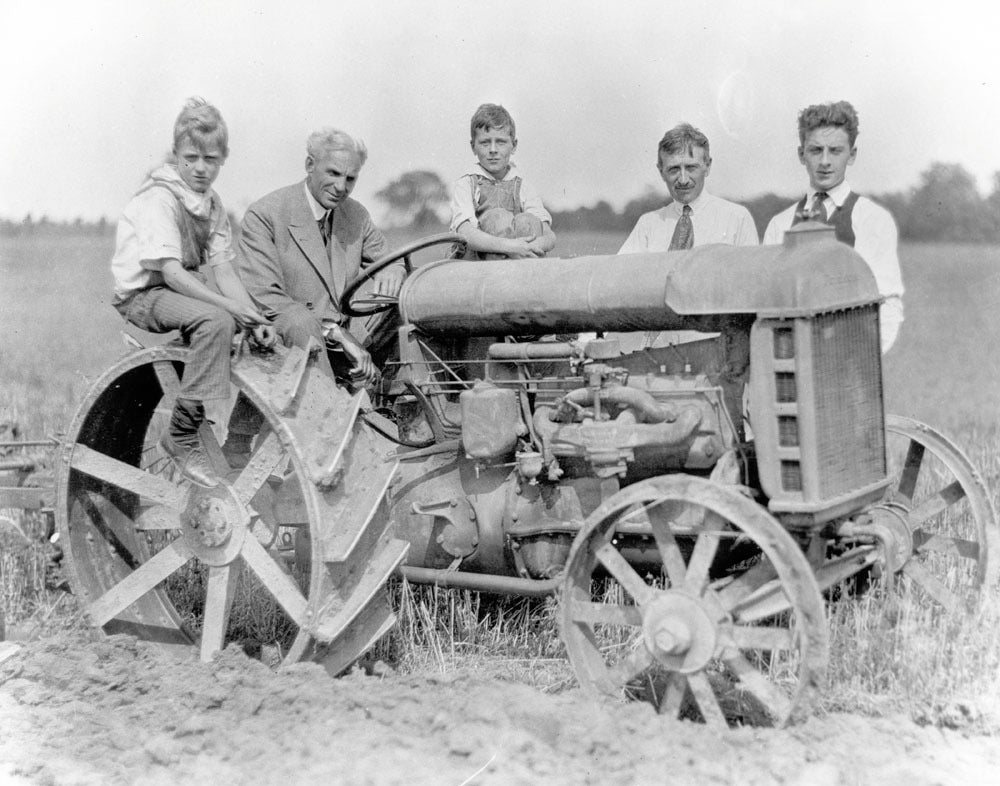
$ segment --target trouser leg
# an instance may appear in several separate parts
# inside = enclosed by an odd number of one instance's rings
[[[217,306],[180,294],[166,287],[155,287],[138,293],[129,301],[125,317],[138,327],[156,333],[178,330],[191,350],[184,369],[179,396],[198,401],[228,398],[230,382],[230,353],[236,326],[232,315]]]

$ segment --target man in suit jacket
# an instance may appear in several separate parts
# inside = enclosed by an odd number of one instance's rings
[[[250,293],[271,319],[284,344],[305,347],[311,337],[347,355],[353,379],[370,381],[377,373],[370,354],[363,345],[382,315],[352,323],[341,311],[340,297],[347,283],[386,251],[386,238],[373,222],[366,208],[349,197],[368,155],[365,143],[337,129],[323,128],[307,139],[306,180],[274,191],[250,206],[243,219],[238,264],[240,275]],[[375,278],[375,291],[380,294],[397,296],[405,273],[401,264],[390,266]]]
[[[372,382],[378,372],[368,349],[384,341],[395,324],[393,311],[351,321],[341,311],[341,296],[347,283],[386,252],[386,238],[373,222],[366,208],[349,197],[368,155],[365,143],[337,129],[323,128],[308,137],[304,180],[272,192],[251,205],[243,218],[236,265],[246,289],[273,323],[276,332],[285,345],[305,348],[313,337],[329,350],[320,357],[321,367],[332,376],[331,354],[345,360],[337,363],[356,382]],[[222,450],[233,469],[245,466],[253,439],[264,419],[248,398],[240,394],[229,421],[228,436]],[[394,297],[398,295],[405,273],[402,263],[385,268],[374,280],[375,293]]]

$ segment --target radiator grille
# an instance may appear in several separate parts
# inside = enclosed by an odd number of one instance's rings
[[[848,311],[817,316],[812,324],[817,424],[817,455],[821,497],[829,498],[878,481],[885,476],[885,449],[880,344],[877,304]]]

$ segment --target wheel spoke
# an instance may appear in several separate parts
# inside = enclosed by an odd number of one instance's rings
[[[922,463],[924,452],[924,445],[911,439],[907,452],[897,491],[908,499],[912,500]]]
[[[704,526],[699,533],[688,565],[684,583],[685,588],[692,593],[700,595],[708,585],[709,571],[714,560],[720,544],[720,534],[724,525],[722,518],[710,511],[706,511],[705,522]]]
[[[241,471],[239,476],[233,484],[234,491],[243,504],[249,504],[257,492],[285,457],[285,452],[276,431],[269,429],[267,434],[257,447],[246,465]]]
[[[759,621],[791,609],[793,605],[780,579],[775,578],[734,604],[729,611],[735,621],[742,623],[750,623]]]
[[[639,605],[649,602],[654,596],[655,592],[635,571],[613,545],[608,543],[597,550],[596,555],[603,565]]]
[[[774,580],[777,575],[772,563],[766,559],[758,562],[742,574],[723,587],[714,592],[725,612],[731,612],[737,603],[749,597],[757,590],[769,582]]]
[[[919,527],[931,518],[945,511],[948,507],[965,498],[966,493],[960,481],[955,480],[931,497],[923,501],[916,507],[912,509],[908,518],[910,525],[914,528]]]
[[[676,504],[664,504],[647,509],[652,531],[671,586],[678,587],[683,586],[687,572],[687,568],[682,554],[671,529],[671,525]]]
[[[180,388],[180,380],[176,370],[172,361],[166,360],[153,362],[153,369],[160,384],[165,402],[172,409]]]
[[[307,602],[295,583],[281,568],[259,542],[256,538],[250,536],[245,539],[241,552],[242,557],[279,604],[297,625],[302,626],[305,622]]]
[[[193,555],[183,538],[173,541],[88,606],[88,612],[95,626],[103,625],[155,587],[187,562]]]
[[[599,624],[630,626],[642,626],[641,612],[637,606],[629,606],[573,600],[569,600],[572,620],[592,625]]]
[[[210,423],[206,420],[199,429],[199,437],[206,455],[210,464],[220,476],[225,476],[229,469],[229,466],[213,429]]]
[[[978,542],[956,537],[951,537],[941,534],[929,534],[920,528],[913,532],[914,547],[917,552],[934,552],[971,560],[978,561],[980,557],[980,546]]]
[[[952,613],[959,613],[962,609],[962,601],[939,580],[934,576],[920,563],[914,560],[910,560],[903,566],[903,573],[910,577],[913,581],[920,585],[924,590],[947,610]]]
[[[693,697],[702,713],[707,726],[717,729],[725,729],[729,727],[706,672],[700,671],[695,673],[687,675],[687,683]]]
[[[204,662],[210,661],[214,654],[222,650],[229,618],[238,572],[231,563],[227,565],[210,567],[208,578],[200,650],[200,659]]]
[[[174,508],[161,505],[155,505],[143,509],[135,519],[135,530],[140,531],[165,531],[181,529],[180,512]]]
[[[673,718],[679,718],[688,686],[686,675],[675,672],[670,672],[667,677],[665,688],[657,707],[658,713]]]
[[[96,478],[120,489],[134,493],[147,500],[178,510],[184,509],[187,491],[177,486],[165,478],[149,473],[80,444],[73,446],[71,465],[74,469]]]
[[[722,659],[725,664],[739,680],[742,685],[762,703],[774,720],[781,721],[789,716],[791,709],[791,702],[769,680],[763,673],[752,665],[741,653],[728,649],[723,655]]]

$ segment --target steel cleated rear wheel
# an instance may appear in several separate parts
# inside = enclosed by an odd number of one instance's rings
[[[1000,568],[1000,529],[987,487],[973,464],[955,444],[929,426],[905,417],[888,415],[886,420],[888,471],[893,482],[886,500],[907,524],[912,547],[902,563],[903,588],[910,588],[953,613],[975,605],[983,593],[995,589]]]
[[[118,363],[96,382],[74,419],[64,444],[56,481],[58,523],[74,592],[83,600],[90,622],[107,633],[126,633],[200,655],[206,661],[232,640],[249,649],[266,647],[275,659],[287,662],[306,656],[321,660],[332,673],[340,673],[395,622],[383,586],[405,555],[407,544],[390,537],[383,498],[396,466],[382,461],[376,436],[356,417],[364,394],[350,396],[317,369],[311,352],[281,348],[268,355],[245,355],[234,364],[233,383],[262,413],[264,423],[245,468],[230,468],[209,423],[202,427],[201,439],[217,473],[226,480],[207,490],[184,481],[155,446],[178,392],[188,350],[175,345],[142,350]]]
[[[799,546],[772,515],[734,488],[697,477],[672,474],[642,481],[617,492],[589,516],[574,543],[566,569],[559,610],[561,633],[578,679],[585,690],[606,695],[649,700],[663,714],[701,719],[711,726],[724,727],[729,723],[784,724],[808,715],[828,661],[828,635],[822,598],[808,563]],[[646,525],[664,568],[654,576],[632,567],[619,549],[618,528],[634,532]],[[740,562],[731,565],[729,555],[739,555]]]

